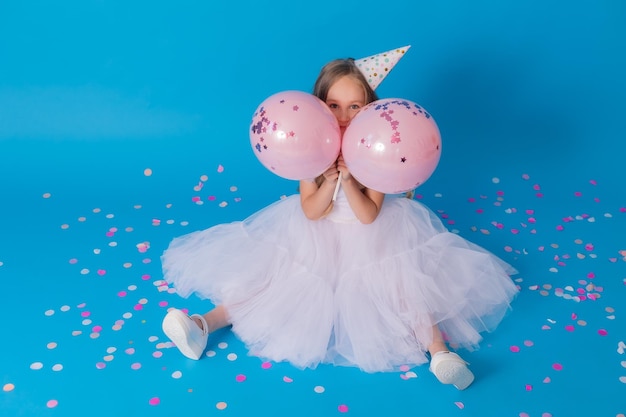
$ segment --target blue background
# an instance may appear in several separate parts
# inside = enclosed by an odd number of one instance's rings
[[[15,384],[0,393],[0,415],[153,415],[212,414],[335,415],[340,404],[349,405],[348,415],[421,414],[495,416],[624,416],[624,357],[617,350],[626,336],[623,325],[626,221],[623,158],[626,153],[626,3],[618,0],[576,1],[334,1],[64,1],[0,1],[0,263],[1,301],[0,385]],[[160,272],[158,256],[174,236],[222,222],[241,219],[284,195],[295,192],[296,184],[269,173],[255,158],[248,141],[250,117],[260,102],[275,92],[293,89],[309,91],[321,65],[336,57],[363,57],[407,45],[413,46],[377,91],[381,97],[402,97],[423,105],[435,118],[443,136],[443,155],[437,171],[417,193],[457,232],[499,254],[520,269],[522,291],[511,314],[479,351],[466,354],[477,376],[477,383],[464,393],[436,383],[425,367],[414,370],[420,377],[403,380],[396,374],[365,374],[357,370],[325,367],[301,372],[281,363],[266,371],[228,331],[215,339],[229,344],[213,358],[191,363],[171,349],[155,360],[149,335],[164,339],[159,327],[166,308],[159,303],[201,311],[211,307],[205,302],[156,291]],[[584,287],[593,271],[602,298],[578,302],[555,295],[555,288]],[[93,339],[79,312],[86,308],[105,330]],[[117,357],[102,371],[94,366],[112,345],[118,347]],[[126,310],[136,313],[120,331],[111,331],[111,325]],[[149,262],[134,246],[150,241]],[[135,284],[136,300],[116,295]],[[130,343],[137,347],[136,359],[121,353]],[[526,210],[534,210],[536,229],[531,228]],[[182,380],[169,378],[174,368],[184,371]],[[118,227],[114,246],[105,232]],[[141,298],[149,301],[143,310],[132,310]],[[44,363],[43,370],[28,369],[36,360]],[[133,361],[144,364],[138,372],[127,367]],[[556,361],[564,365],[562,373],[550,370]],[[62,372],[49,370],[55,362],[64,364]],[[158,407],[147,404],[153,396],[162,399]],[[316,384],[326,387],[322,395],[311,391]],[[247,374],[246,382],[235,383],[236,374]],[[226,410],[216,410],[217,401],[228,402]],[[51,398],[60,401],[57,407],[45,406]],[[225,359],[227,352],[237,353],[238,360]],[[54,349],[45,348],[53,340],[60,345]]]

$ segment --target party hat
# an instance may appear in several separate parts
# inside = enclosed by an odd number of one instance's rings
[[[375,90],[410,47],[410,45],[403,47],[355,60],[355,63],[361,72],[362,72],[372,89]]]

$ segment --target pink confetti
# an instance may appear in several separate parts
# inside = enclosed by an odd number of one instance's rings
[[[532,391],[533,387],[532,385],[528,384],[527,383],[525,387],[526,391]]]
[[[127,294],[127,292],[125,291],[120,291],[119,293],[118,291],[118,296],[121,297],[125,297]]]
[[[591,272],[587,274],[587,278],[591,279],[595,278],[595,273]]]
[[[563,229],[565,228],[561,225],[558,225],[556,228],[556,230],[561,231],[565,230]]]
[[[601,336],[607,336],[608,334],[607,330],[603,329],[599,329],[601,330],[598,330],[598,334]]]
[[[220,164],[217,169],[218,174],[219,173],[222,173],[224,171],[224,167]]]
[[[104,276],[106,274],[106,270],[102,269],[98,269],[100,270],[97,270],[97,274],[101,276]]]
[[[154,397],[149,400],[149,404],[152,406],[156,406],[160,404],[160,399],[158,397]]]
[[[58,403],[58,401],[53,399],[47,402],[46,405],[49,408],[53,408],[57,407]]]
[[[569,332],[573,332],[575,329],[573,325],[566,325],[565,328],[565,330]]]
[[[88,311],[83,311],[82,313],[81,311],[81,316],[84,318],[86,318],[90,316],[92,314]]]
[[[348,406],[343,404],[338,406],[338,411],[342,413],[344,413],[348,412]]]
[[[197,202],[201,200],[200,198],[201,197],[195,196],[193,197],[192,198],[192,202]]]
[[[455,405],[460,409],[464,409],[464,407],[465,407],[463,402],[455,402]]]
[[[264,369],[270,369],[272,366],[271,362],[264,362],[261,364],[261,368]]]
[[[548,384],[546,383],[550,383],[551,382],[551,378],[549,377],[545,377],[542,382]]]
[[[563,366],[562,365],[558,363],[554,363],[552,366],[553,369],[557,371],[561,371],[563,368]]]
[[[591,180],[589,181],[590,183],[591,184],[595,186],[597,185],[597,181],[595,180]]]
[[[514,345],[509,348],[511,352],[515,352],[514,353],[520,352],[520,348],[517,346]]]
[[[236,376],[235,379],[238,382],[243,382],[248,378],[245,375],[241,374],[240,374]]]
[[[143,309],[143,305],[141,304],[136,304],[133,308],[135,309],[133,310],[139,311]]]
[[[96,333],[100,333],[102,330],[103,329],[102,326],[98,325],[92,328],[92,331]]]
[[[580,192],[576,192],[573,194],[577,197],[581,197],[582,195],[582,193]]]
[[[284,382],[288,383],[292,383],[293,381],[293,379],[289,377],[285,376],[284,375],[283,380]]]

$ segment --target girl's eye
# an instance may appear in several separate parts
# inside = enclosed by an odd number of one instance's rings
[[[360,106],[358,104],[353,104],[352,106],[351,104],[351,108],[352,110],[356,110],[360,109]]]
[[[338,108],[337,104],[333,103],[329,104],[328,106],[333,109]]]

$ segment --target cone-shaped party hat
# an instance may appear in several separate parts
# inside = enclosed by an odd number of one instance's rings
[[[374,91],[410,47],[410,45],[403,47],[355,60],[355,64],[363,74]]]

